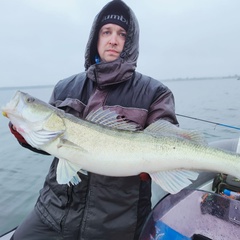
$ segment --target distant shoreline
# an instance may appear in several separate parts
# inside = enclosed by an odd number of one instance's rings
[[[162,81],[183,81],[198,80],[209,80],[224,79],[233,79],[240,80],[240,76],[238,75],[233,75],[235,76],[231,76],[215,77],[193,77],[179,78],[163,79],[159,80]]]
[[[53,85],[34,85],[32,86],[14,86],[4,87],[0,87],[0,91],[3,90],[20,89],[27,89],[32,88],[30,89],[35,88],[50,88],[55,86]]]
[[[158,79],[158,80],[163,82],[172,81],[183,81],[200,80],[207,80],[224,79],[233,79],[240,80],[240,75],[232,75],[234,76],[230,76],[214,77],[194,77],[176,78],[162,79]],[[3,90],[20,89],[37,88],[47,88],[54,87],[54,83],[53,85],[42,85],[24,86],[12,86],[0,87],[0,91]]]

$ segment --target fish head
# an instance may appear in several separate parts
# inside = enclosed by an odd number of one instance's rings
[[[46,104],[39,104],[39,100],[33,97],[26,93],[20,92],[22,91],[17,91],[11,100],[3,107],[2,108],[2,113],[5,117],[9,118],[15,127],[17,127],[24,123],[28,125],[34,124],[32,123],[42,122],[49,117],[51,113],[49,109],[44,106]]]
[[[35,139],[39,138],[43,139],[42,144],[51,138],[56,137],[56,135],[61,134],[65,130],[65,126],[62,119],[57,112],[56,108],[26,93],[19,91],[17,91],[10,101],[2,108],[2,114],[10,120],[16,129],[27,141],[27,142],[31,142],[31,145],[37,147],[37,143],[33,143],[33,134]],[[62,111],[58,109],[60,113]]]

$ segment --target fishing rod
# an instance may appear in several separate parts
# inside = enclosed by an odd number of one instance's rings
[[[221,123],[211,121],[198,118],[194,117],[192,117],[180,114],[175,114],[178,116],[187,118],[200,121],[213,124],[220,126],[225,127],[231,128],[236,130],[240,130],[240,127],[233,126]]]

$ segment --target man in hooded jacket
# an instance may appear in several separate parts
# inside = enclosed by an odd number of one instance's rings
[[[178,124],[175,114],[174,100],[172,92],[160,82],[149,77],[136,72],[136,68],[139,48],[139,28],[137,20],[133,12],[123,1],[113,0],[104,6],[94,20],[87,45],[85,56],[85,72],[75,75],[61,81],[55,86],[49,103],[80,118],[84,118],[91,112],[101,107],[115,111],[118,115],[137,125],[138,129],[143,129],[158,119],[164,119],[174,124]],[[147,174],[143,173],[137,176],[125,177],[109,177],[91,173],[86,174],[80,173],[81,183],[75,186],[65,184],[59,185],[56,180],[56,171],[58,159],[54,158],[34,209],[17,229],[11,240],[51,240],[55,239],[78,240],[129,240],[138,239],[144,223],[151,209],[151,179]],[[22,146],[37,151],[28,144],[10,124],[11,130]],[[123,44],[121,50],[121,41]]]

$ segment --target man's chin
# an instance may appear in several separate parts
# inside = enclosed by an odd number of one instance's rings
[[[116,57],[107,57],[105,60],[105,62],[112,62],[116,60],[117,59],[119,58],[115,56]]]

